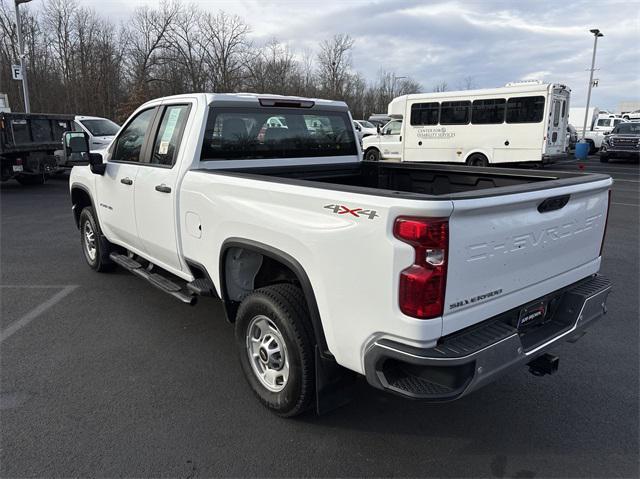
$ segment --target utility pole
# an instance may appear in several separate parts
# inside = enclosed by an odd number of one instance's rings
[[[582,140],[584,142],[586,134],[586,128],[588,120],[588,112],[590,104],[591,91],[593,86],[593,78],[595,67],[595,63],[597,44],[598,38],[605,35],[598,29],[591,29],[590,31],[594,36],[594,42],[592,60],[590,72],[590,77],[588,87],[588,93],[583,127]]]
[[[30,2],[32,0],[15,0],[16,27],[19,51],[19,56],[22,79],[23,92],[25,108],[25,113],[31,113],[28,87],[27,72],[24,51],[22,36],[22,27],[19,9],[19,5],[21,4]]]

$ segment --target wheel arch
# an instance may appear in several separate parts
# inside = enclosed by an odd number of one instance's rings
[[[491,155],[484,149],[480,149],[476,148],[469,151],[464,158],[463,162],[466,164],[472,156],[476,155],[480,155],[484,156],[487,160],[488,163],[491,164],[493,159]]]
[[[228,321],[234,322],[239,302],[230,298],[228,288],[227,254],[234,249],[246,250],[268,259],[272,269],[274,263],[289,270],[301,288],[307,304],[315,341],[322,355],[331,357],[328,348],[314,291],[308,276],[303,266],[293,257],[287,253],[274,247],[250,239],[233,237],[224,241],[220,249],[219,266],[220,296],[223,302],[226,317]],[[271,283],[257,285],[253,289],[280,282],[287,282],[277,280]],[[278,272],[286,275],[285,269]]]
[[[76,227],[80,228],[79,222],[82,209],[88,206],[94,207],[94,212],[97,214],[94,203],[88,188],[80,183],[73,183],[71,187],[71,195],[72,209],[76,226]]]

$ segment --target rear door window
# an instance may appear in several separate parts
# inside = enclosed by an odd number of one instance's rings
[[[151,164],[170,166],[174,164],[177,152],[188,115],[189,109],[189,105],[172,105],[167,106],[163,114],[153,148],[151,158]]]
[[[510,98],[507,102],[507,116],[506,114],[507,123],[537,123],[542,121],[544,115],[545,97],[541,96],[534,96],[530,97],[524,97]]]
[[[222,160],[291,158],[356,155],[357,149],[352,125],[347,112],[314,110],[298,108],[234,108],[212,107],[209,113],[202,150],[201,161]]]

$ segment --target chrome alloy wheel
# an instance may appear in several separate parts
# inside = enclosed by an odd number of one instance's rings
[[[254,373],[260,381],[270,392],[281,392],[285,387],[289,377],[289,363],[286,346],[282,334],[274,323],[267,317],[263,315],[258,315],[251,320],[246,331],[246,350]]]
[[[83,240],[85,251],[88,257],[91,261],[95,261],[97,255],[96,240],[96,236],[90,221],[85,221],[83,228]]]

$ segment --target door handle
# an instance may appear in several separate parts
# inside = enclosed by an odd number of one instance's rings
[[[164,193],[169,193],[171,192],[171,188],[168,186],[164,184],[160,184],[162,185],[156,185],[155,188],[156,191]]]
[[[120,181],[121,183],[127,185],[132,185],[134,181],[127,177],[120,179]]]

